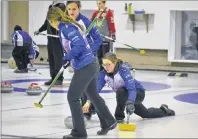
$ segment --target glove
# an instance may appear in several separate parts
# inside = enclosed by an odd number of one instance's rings
[[[40,32],[39,31],[35,31],[34,34],[34,35],[38,35]]]
[[[113,42],[115,42],[116,38],[115,34],[112,35]]]
[[[82,111],[83,109],[83,113],[88,113],[89,112],[90,102],[88,99],[87,101],[83,106]]]
[[[68,60],[64,57],[63,58],[63,66],[65,70],[68,66],[70,66],[70,61]]]
[[[128,100],[126,103],[126,113],[131,115],[132,114],[134,113],[135,109],[134,103]]]

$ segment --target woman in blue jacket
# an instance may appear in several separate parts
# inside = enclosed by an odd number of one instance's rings
[[[62,138],[74,138],[78,137],[82,138],[86,138],[87,136],[82,109],[82,107],[80,103],[80,99],[84,92],[86,92],[93,104],[97,111],[98,116],[100,120],[101,126],[101,130],[97,132],[98,135],[102,135],[115,128],[117,124],[115,119],[111,114],[103,99],[99,95],[97,92],[97,79],[98,65],[96,62],[96,57],[94,56],[85,36],[84,32],[84,28],[78,23],[70,17],[65,14],[59,7],[53,7],[48,11],[47,18],[50,24],[59,31],[59,36],[63,47],[67,53],[65,55],[63,59],[63,63],[64,65],[69,62],[71,62],[73,69],[74,67],[74,72],[68,92],[67,97],[69,104],[71,112],[73,125],[73,129],[69,135],[66,135]]]
[[[67,1],[66,4],[66,10],[67,14],[75,20],[87,30],[90,25],[92,21],[90,21],[87,17],[80,13],[81,6],[81,2],[79,1]],[[102,39],[98,31],[97,32],[98,28],[95,26],[93,27],[92,27],[90,31],[86,37],[89,44],[94,55],[95,57],[97,54],[97,52],[102,43]],[[90,109],[88,113],[84,113],[84,115],[89,121],[93,113],[94,115],[95,113],[95,109],[93,105],[91,103]],[[81,99],[82,105],[82,106],[86,103],[87,97],[86,93],[85,92]]]
[[[67,1],[66,4],[66,13],[79,23],[81,25],[85,28],[85,32],[87,30],[90,25],[92,21],[90,21],[87,17],[80,13],[81,6],[81,2],[79,1]],[[97,52],[99,48],[102,43],[102,39],[98,31],[98,29],[95,25],[94,27],[92,27],[90,31],[87,35],[87,40],[89,44],[94,55],[96,56]]]
[[[14,30],[14,31],[11,36],[12,38],[12,42],[14,46],[14,48],[12,52],[12,55],[15,61],[17,68],[14,72],[17,73],[27,73],[28,71],[28,70],[27,66],[29,62],[29,57],[31,61],[31,59],[35,59],[36,53],[32,45],[32,39],[28,33],[22,30],[22,27],[18,25],[15,25]]]
[[[167,105],[163,104],[160,108],[148,108],[148,109],[141,103],[144,99],[145,95],[145,90],[141,84],[141,83],[134,79],[133,78],[129,69],[128,70],[128,66],[119,59],[118,59],[114,53],[106,53],[102,60],[104,69],[99,73],[98,84],[98,92],[100,92],[104,86],[106,84],[112,88],[116,93],[117,106],[114,115],[118,123],[120,123],[124,122],[125,115],[124,111],[126,106],[126,113],[132,114],[133,112],[139,116],[143,118],[153,118],[176,115],[175,114],[174,110],[169,109]],[[83,107],[83,111],[88,111],[88,110],[90,102],[89,100]]]

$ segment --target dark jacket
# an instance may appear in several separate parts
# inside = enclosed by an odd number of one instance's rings
[[[50,25],[50,24],[47,19],[46,19],[43,25],[40,27],[38,31],[41,32],[46,31],[47,29],[47,34],[58,35],[58,31]],[[66,6],[64,4],[60,3],[59,3],[55,5],[54,6],[58,7],[62,10],[65,11]],[[48,9],[50,9],[52,6],[51,4]],[[48,37],[51,38],[53,37]]]

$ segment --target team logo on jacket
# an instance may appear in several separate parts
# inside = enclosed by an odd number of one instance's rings
[[[68,37],[73,36],[76,32],[77,31],[73,31],[69,33],[68,36]]]
[[[104,27],[102,19],[100,22],[99,19],[96,23],[96,24],[100,29],[103,25]]]

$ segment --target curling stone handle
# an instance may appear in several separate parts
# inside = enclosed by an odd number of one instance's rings
[[[32,83],[31,86],[38,85],[37,83]]]

